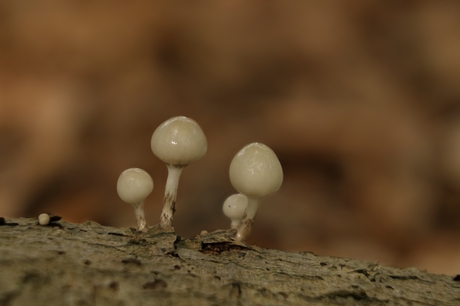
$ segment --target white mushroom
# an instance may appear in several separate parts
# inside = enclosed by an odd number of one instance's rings
[[[237,229],[236,240],[240,241],[244,240],[249,236],[254,218],[257,211],[260,200],[261,199],[277,191],[281,186],[283,179],[283,171],[280,163],[275,153],[267,146],[261,143],[256,142],[245,146],[236,154],[231,163],[229,173],[231,183],[236,190],[245,195],[248,199],[248,204],[243,219]]]
[[[240,224],[244,216],[247,205],[247,198],[245,195],[237,193],[239,194],[234,194],[230,196],[224,201],[223,206],[223,212],[231,221],[231,228],[236,229]]]
[[[170,119],[161,124],[153,133],[151,141],[151,148],[154,154],[166,164],[168,171],[168,176],[165,188],[164,204],[160,219],[160,226],[163,228],[171,228],[173,225],[173,216],[175,209],[178,185],[182,170],[189,164],[202,158],[205,154],[207,150],[207,140],[200,126],[192,119],[182,116],[178,116]]]
[[[154,185],[152,178],[146,171],[138,168],[131,168],[122,172],[117,183],[117,191],[119,196],[123,201],[132,205],[133,206],[138,225],[138,229],[141,231],[147,230],[144,212],[144,202],[148,195],[152,192]]]
[[[38,216],[38,221],[40,225],[44,226],[49,224],[51,220],[50,215],[46,213],[43,213]]]

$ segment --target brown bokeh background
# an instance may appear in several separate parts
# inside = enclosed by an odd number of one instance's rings
[[[282,189],[262,202],[249,242],[260,246],[288,250],[306,250],[321,254],[352,257],[401,267],[414,266],[433,272],[451,274],[460,273],[460,17],[460,2],[456,1],[193,1],[42,1],[0,1],[0,215],[6,217],[35,216],[46,210],[74,222],[90,220],[113,226],[136,226],[132,208],[118,199],[115,187],[118,176],[125,168],[138,167],[148,170],[155,182],[155,190],[146,202],[147,222],[152,225],[158,221],[167,169],[150,151],[150,137],[156,127],[171,116],[186,115],[198,121],[208,137],[209,148],[206,157],[186,168],[180,181],[175,226],[180,235],[187,236],[230,226],[220,210],[226,197],[234,192],[228,178],[228,167],[234,154],[247,143],[255,141],[266,143],[277,153],[285,171]]]

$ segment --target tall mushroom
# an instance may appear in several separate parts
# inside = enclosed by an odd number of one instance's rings
[[[132,205],[133,206],[138,225],[138,229],[141,231],[147,230],[144,212],[144,202],[148,195],[152,192],[154,185],[152,178],[146,171],[138,168],[131,168],[122,172],[117,182],[117,191],[119,196],[123,201]]]
[[[239,241],[243,241],[249,236],[254,219],[261,199],[277,191],[281,186],[283,179],[283,171],[280,163],[275,153],[269,147],[264,144],[255,142],[247,145],[238,152],[233,159],[230,165],[229,173],[232,186],[238,191],[243,194],[248,198],[248,202],[244,217],[237,229],[235,239]]]
[[[178,116],[169,119],[160,125],[154,132],[151,139],[151,148],[154,154],[166,164],[168,171],[168,176],[165,188],[164,204],[160,219],[160,226],[163,228],[171,228],[173,225],[173,216],[175,209],[178,185],[182,170],[189,164],[202,158],[205,154],[207,150],[207,140],[200,126],[192,119],[182,116]]]

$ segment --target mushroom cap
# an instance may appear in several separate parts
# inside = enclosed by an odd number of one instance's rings
[[[49,215],[50,214],[44,213],[43,213],[38,216],[38,220],[40,225],[48,225],[50,223],[51,219]]]
[[[247,205],[247,198],[245,195],[241,194],[234,194],[230,196],[224,201],[223,208],[223,212],[226,216],[232,220],[239,220],[243,219]]]
[[[233,159],[230,165],[229,173],[232,186],[241,193],[249,197],[262,198],[278,190],[282,184],[283,178],[283,171],[280,163],[275,153],[269,147],[264,144],[255,142],[247,145],[238,152]]]
[[[118,179],[117,186],[117,191],[120,198],[125,202],[131,204],[137,204],[143,202],[152,191],[154,186],[153,180],[149,174],[145,171],[141,169],[137,168],[131,168],[122,172]]]
[[[201,159],[205,154],[207,150],[207,139],[198,123],[192,119],[182,116],[178,116],[169,119],[160,125],[154,132],[151,139],[151,148],[154,154],[164,162],[167,164],[178,165],[187,165],[192,162]]]

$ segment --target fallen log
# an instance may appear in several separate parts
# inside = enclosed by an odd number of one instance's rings
[[[288,252],[261,248],[234,241],[231,237],[234,233],[230,230],[210,233],[205,232],[193,238],[181,238],[171,231],[165,232],[155,226],[144,233],[132,229],[103,226],[94,222],[75,224],[55,219],[47,226],[39,225],[37,219],[1,219],[0,226],[0,305],[460,305],[460,282],[452,276],[430,274],[415,268],[399,269],[351,259],[321,256],[308,252]]]

